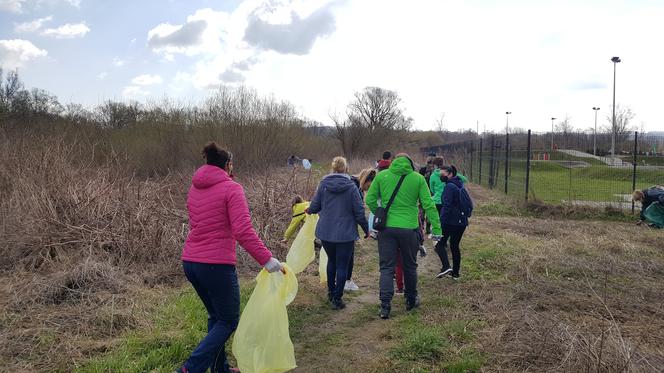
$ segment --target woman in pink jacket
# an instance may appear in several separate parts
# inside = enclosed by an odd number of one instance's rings
[[[231,179],[233,165],[231,153],[218,147],[215,143],[210,143],[204,148],[203,153],[207,164],[198,169],[193,177],[187,200],[190,229],[182,254],[184,272],[208,311],[208,334],[199,344],[178,372],[183,373],[214,372],[227,372],[236,371],[229,368],[224,347],[226,342],[237,327],[240,315],[240,295],[236,268],[236,242],[240,244],[253,258],[269,272],[282,270],[281,264],[264,245],[253,228],[247,203],[242,186]]]

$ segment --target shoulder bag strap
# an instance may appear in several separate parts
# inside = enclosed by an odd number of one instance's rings
[[[396,196],[398,191],[404,180],[407,175],[403,175],[398,182],[391,196],[389,201],[385,207],[386,212],[388,211],[394,200]]]

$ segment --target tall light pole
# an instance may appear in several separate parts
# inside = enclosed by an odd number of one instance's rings
[[[558,119],[554,117],[552,117],[551,120],[552,125],[551,138],[551,150],[555,149],[554,148],[554,120]]]
[[[613,106],[612,111],[613,109],[612,120],[612,145],[611,152],[612,158],[615,157],[615,139],[616,125],[615,106],[616,78],[616,65],[622,61],[619,57],[614,57],[610,60],[614,63],[614,71],[613,94]]]
[[[509,115],[512,113],[508,111],[504,114],[506,114],[506,134],[509,134]]]
[[[593,107],[592,109],[594,110],[595,114],[595,122],[594,131],[593,150],[593,155],[597,156],[596,151],[596,141],[597,123],[597,117],[598,113],[597,112],[601,109],[598,107]]]

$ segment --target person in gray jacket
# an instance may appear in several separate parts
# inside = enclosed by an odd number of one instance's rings
[[[328,257],[327,273],[328,291],[328,298],[331,303],[332,308],[336,310],[343,309],[345,305],[342,299],[350,261],[354,251],[355,241],[359,239],[358,224],[365,233],[364,238],[368,237],[368,223],[365,216],[364,205],[358,189],[347,173],[347,163],[344,157],[334,157],[332,164],[332,173],[323,178],[307,210],[307,214],[320,214],[316,229],[316,237],[320,239]]]

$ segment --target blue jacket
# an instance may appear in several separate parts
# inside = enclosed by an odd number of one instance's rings
[[[331,174],[323,178],[310,205],[308,210],[310,214],[320,214],[316,229],[316,237],[323,241],[338,243],[356,241],[359,237],[357,226],[360,225],[366,234],[368,230],[368,223],[365,216],[364,205],[358,189],[349,176],[345,174]]]
[[[441,226],[449,225],[454,226],[468,226],[468,218],[460,213],[460,191],[463,186],[462,180],[457,175],[447,181],[442,197],[443,205],[440,216],[441,222]]]
[[[640,215],[641,220],[646,220],[644,214],[645,210],[654,202],[659,202],[664,207],[664,190],[656,187],[652,187],[642,191],[644,195],[644,201],[642,201],[642,207]]]

